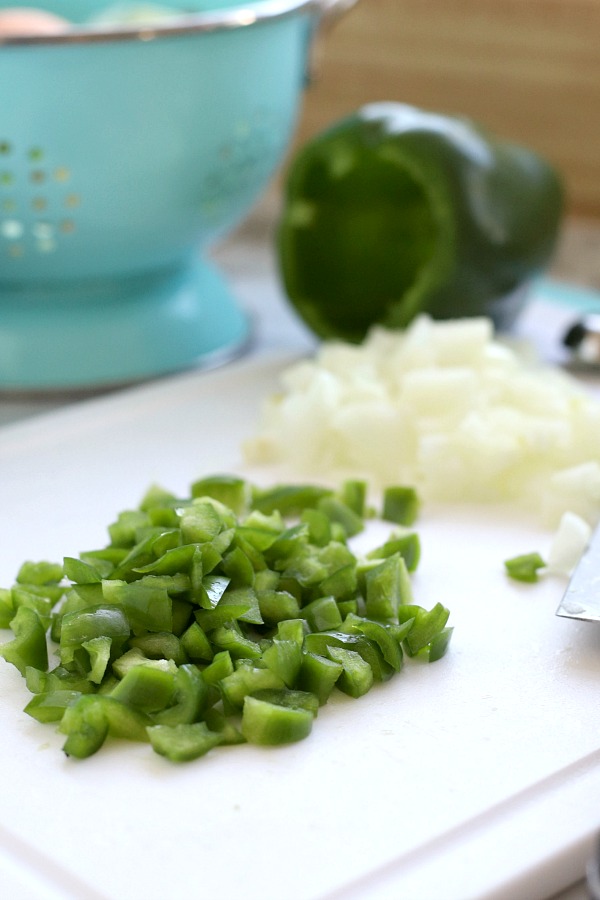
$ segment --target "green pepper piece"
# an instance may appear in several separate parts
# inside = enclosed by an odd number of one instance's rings
[[[174,675],[177,671],[177,667],[172,660],[160,659],[149,659],[139,648],[133,647],[113,661],[112,668],[113,672],[118,679],[122,679],[131,668],[142,665],[151,668],[160,670]]]
[[[223,742],[220,734],[209,730],[205,722],[187,724],[179,724],[174,726],[164,725],[154,725],[147,728],[148,735],[153,749],[157,754],[161,755],[174,762],[182,762],[194,760],[204,755],[216,746]]]
[[[342,618],[337,604],[333,596],[324,596],[310,602],[302,608],[302,616],[305,617],[311,630],[316,632],[336,630],[342,625]]]
[[[235,512],[238,516],[243,514],[248,508],[251,501],[252,490],[250,485],[241,477],[229,475],[214,475],[195,481],[191,486],[191,494],[194,499],[207,496],[217,500]]]
[[[269,689],[284,689],[286,685],[282,677],[271,669],[242,664],[235,671],[220,681],[220,687],[224,701],[233,709],[241,708],[247,695],[252,695],[260,690]]]
[[[282,563],[299,551],[302,546],[308,543],[310,533],[308,525],[304,521],[285,529],[279,536],[264,552],[265,558],[268,563],[273,564],[273,568],[277,570],[283,568]]]
[[[186,630],[181,637],[181,646],[189,658],[193,660],[198,660],[209,661],[213,659],[214,652],[208,638],[198,623],[194,621],[190,625]]]
[[[304,485],[279,485],[265,489],[255,488],[253,493],[252,504],[253,509],[258,510],[268,515],[277,512],[284,516],[300,515],[306,508],[315,508],[324,497],[333,495],[333,490],[321,486],[308,484]]]
[[[67,755],[77,758],[86,758],[98,751],[110,733],[114,737],[137,741],[148,741],[147,727],[150,723],[147,717],[110,696],[97,694],[93,695],[83,695],[73,703],[66,707],[58,729],[68,737],[62,748]]]
[[[181,640],[174,634],[170,632],[154,632],[131,638],[129,642],[131,647],[140,649],[147,658],[156,660],[160,659],[171,660],[178,666],[187,662],[188,658],[182,646]]]
[[[295,619],[300,616],[300,606],[296,597],[285,590],[257,590],[257,597],[261,615],[265,624],[270,625],[275,625],[283,621]]]
[[[14,618],[16,610],[13,601],[11,589],[0,588],[0,628],[9,628],[11,620]]]
[[[149,533],[145,533],[142,539],[139,539],[126,556],[113,571],[111,577],[119,579],[131,580],[132,573],[151,562],[156,558],[154,551],[154,546],[157,540],[162,534],[162,529],[158,528],[151,528]]]
[[[342,664],[331,659],[311,652],[303,652],[298,684],[299,688],[317,696],[320,705],[324,705],[329,698],[343,670]]]
[[[278,745],[298,741],[307,737],[311,733],[314,716],[310,710],[283,706],[247,696],[244,701],[241,728],[242,733],[248,742],[260,745]]]
[[[429,662],[433,662],[442,658],[445,654],[448,648],[453,632],[453,627],[445,627],[436,635],[431,639],[429,646]]]
[[[250,588],[241,588],[235,590],[227,591],[223,594],[217,605],[212,609],[200,609],[195,612],[195,619],[204,631],[208,632],[234,620],[238,620],[255,624],[262,624],[263,620],[260,611],[258,598],[255,592]]]
[[[262,654],[259,644],[242,634],[236,622],[231,622],[220,626],[211,632],[211,640],[213,645],[221,650],[226,650],[235,658],[259,659]]]
[[[282,577],[293,579],[303,588],[316,587],[328,574],[328,570],[315,548],[307,545],[302,545],[289,557],[283,561]],[[274,567],[278,568],[279,564],[277,562]]]
[[[113,657],[118,656],[125,642],[130,637],[130,627],[125,613],[119,607],[105,606],[98,606],[74,611],[66,614],[62,617],[59,652],[62,666],[69,666],[74,660],[76,650],[81,647],[83,643],[97,637],[112,638],[111,648]]]
[[[339,689],[353,698],[357,698],[367,693],[372,687],[374,680],[373,672],[369,664],[357,652],[334,646],[330,646],[327,652],[333,661],[342,664],[342,672],[337,680],[336,684]]]
[[[116,521],[108,526],[108,531],[112,547],[125,548],[131,548],[136,542],[136,530],[140,527],[147,524],[149,520],[147,515],[144,511],[138,510],[125,510],[118,514]]]
[[[244,525],[240,525],[236,532],[236,541],[239,545],[243,546],[248,556],[250,556],[250,550],[254,550],[253,561],[256,571],[260,571],[265,566],[264,557],[260,557],[262,564],[259,569],[256,569],[256,563],[259,558],[258,554],[263,554],[277,539],[283,530],[283,527],[275,529],[269,529],[265,527],[252,524],[249,518]],[[255,511],[252,516],[263,515]]]
[[[46,599],[52,607],[63,597],[68,589],[68,585],[52,583],[46,583],[42,585],[38,585],[34,583],[17,581],[11,590],[18,595],[22,591]]]
[[[230,578],[224,575],[205,575],[200,581],[194,594],[194,598],[199,605],[204,609],[210,610],[216,607],[228,587],[230,583]]]
[[[63,567],[58,563],[43,561],[38,562],[26,561],[20,567],[16,577],[16,582],[24,584],[34,584],[40,586],[60,582],[63,577]]]
[[[556,242],[563,209],[563,192],[557,172],[535,152],[495,137],[470,121],[395,103],[375,103],[363,107],[309,140],[296,156],[289,170],[277,240],[279,265],[287,295],[301,317],[320,337],[360,342],[373,324],[402,328],[420,312],[439,318],[489,315],[500,328],[509,325],[521,306],[503,299],[541,271],[549,261]]]
[[[78,693],[92,693],[96,691],[96,687],[86,675],[75,674],[60,666],[48,672],[44,672],[31,666],[27,666],[25,674],[27,690],[34,694],[58,691],[74,691]]]
[[[324,510],[311,508],[303,511],[301,517],[301,522],[307,524],[309,531],[309,538],[311,543],[319,547],[324,547],[332,540],[332,524],[330,519]]]
[[[380,620],[390,620],[395,621],[397,617],[399,604],[412,602],[412,591],[405,561],[401,556],[395,554],[365,572],[366,597],[365,601],[366,613],[369,618]]]
[[[88,676],[89,681],[95,684],[100,684],[104,677],[110,659],[112,643],[112,638],[107,636],[99,636],[83,642],[81,646],[88,653],[91,667]]]
[[[169,507],[176,502],[177,498],[168,490],[157,484],[153,484],[148,487],[138,507],[141,511],[148,512],[156,508]]]
[[[103,580],[102,585],[102,593],[105,603],[111,603],[123,609],[131,626],[131,630],[137,635],[149,631],[168,631],[172,629],[172,601],[166,589],[154,583],[151,576],[145,576],[138,580],[130,583],[120,580]]]
[[[181,597],[171,597],[172,619],[172,632],[176,637],[180,638],[189,625],[193,620],[194,605]]]
[[[282,640],[289,640],[295,642],[302,648],[305,634],[305,621],[295,618],[291,618],[280,621],[277,625],[276,637]]]
[[[223,650],[216,653],[211,663],[202,670],[203,677],[206,683],[210,685],[216,685],[226,677],[234,672],[234,668],[231,655],[227,650]]]
[[[390,486],[384,489],[382,518],[388,521],[401,525],[409,526],[413,524],[417,518],[420,506],[420,501],[416,491],[413,487],[399,486]]]
[[[61,721],[65,711],[66,707],[74,703],[82,695],[79,691],[71,690],[52,690],[35,694],[25,707],[23,711],[41,723],[56,722]]]
[[[315,718],[318,714],[319,710],[319,702],[318,698],[314,693],[302,690],[297,690],[285,688],[283,689],[267,689],[259,690],[251,695],[257,699],[265,701],[277,705],[297,709],[304,709],[310,711]]]
[[[80,558],[85,562],[98,567],[99,565],[104,568],[103,564],[107,564],[111,569],[103,577],[107,577],[114,568],[120,564],[127,555],[127,551],[125,548],[109,546],[98,550],[92,550],[86,551],[80,554]]]
[[[367,484],[365,480],[351,479],[347,479],[342,485],[339,494],[341,500],[347,506],[358,516],[363,520],[367,514],[366,498],[367,500]]]
[[[515,580],[532,583],[538,581],[539,576],[538,574],[539,570],[545,568],[546,563],[538,552],[534,552],[526,554],[519,555],[505,561],[504,565],[508,576]]]
[[[438,637],[445,627],[449,617],[449,610],[438,602],[430,611],[416,605],[407,605],[399,608],[399,617],[402,622],[414,617],[414,621],[403,642],[405,648],[410,656],[414,656],[429,646],[432,641]]]
[[[403,664],[403,657],[401,648],[398,641],[390,627],[378,622],[351,614],[346,617],[343,628],[350,633],[357,632],[363,634],[376,643],[380,649],[384,659],[394,672],[399,672]]]
[[[48,667],[48,655],[45,630],[38,614],[34,609],[26,606],[20,606],[10,623],[10,627],[14,634],[14,639],[0,646],[0,655],[8,662],[14,665],[24,677],[27,667],[31,666],[42,671],[46,671]]]
[[[421,551],[421,547],[419,535],[415,532],[410,531],[405,533],[397,532],[391,535],[390,538],[381,545],[367,553],[367,559],[372,560],[381,560],[393,555],[398,554],[405,560],[406,566],[409,573],[415,572],[420,561]]]
[[[50,625],[52,618],[52,609],[54,605],[54,601],[50,598],[44,597],[16,585],[12,589],[12,599],[16,610],[23,605],[34,610],[38,615],[45,631]]]
[[[158,558],[142,566],[134,567],[134,572],[142,574],[157,574],[172,575],[187,571],[191,564],[194,554],[198,548],[199,544],[185,544],[168,549]]]
[[[225,554],[222,565],[223,571],[231,580],[231,587],[235,589],[253,585],[255,578],[254,568],[247,554],[238,546]]]
[[[325,496],[318,503],[318,509],[326,514],[333,526],[336,524],[342,528],[344,536],[351,537],[360,533],[364,528],[364,522],[362,517],[358,514],[349,506],[339,498],[334,496]]]
[[[359,602],[359,598],[350,598],[338,600],[338,607],[343,621],[350,614],[358,614]]]
[[[223,530],[224,523],[218,509],[211,503],[206,501],[196,503],[186,508],[183,512],[181,518],[181,532],[184,543],[199,543],[211,541]]]
[[[63,745],[63,750],[67,756],[79,759],[87,758],[99,750],[104,743],[108,735],[109,725],[105,710],[98,695],[83,695],[76,702],[66,707],[60,725],[59,730],[68,737]]]
[[[65,577],[74,582],[82,584],[100,582],[102,578],[99,570],[90,563],[85,562],[80,559],[69,557],[65,557],[63,561],[63,565]]]
[[[218,734],[220,738],[220,745],[237,745],[246,742],[244,737],[231,719],[225,716],[223,712],[215,707],[212,707],[205,712],[204,719],[209,730]]]
[[[298,643],[292,640],[282,640],[275,637],[270,646],[263,651],[262,659],[271,670],[282,679],[288,689],[296,686],[300,670],[302,659],[302,648]]]
[[[304,648],[307,652],[311,652],[321,656],[328,656],[331,647],[335,647],[358,653],[369,666],[377,681],[388,680],[390,668],[384,659],[378,645],[365,635],[358,633],[348,634],[342,631],[330,632],[317,632],[306,634],[304,642]]]
[[[175,686],[174,705],[164,709],[155,714],[154,719],[157,724],[174,726],[180,724],[196,722],[200,717],[208,698],[208,687],[201,673],[194,665],[185,664],[180,666],[175,676]]]
[[[161,711],[170,705],[175,695],[176,687],[175,675],[158,668],[141,664],[129,669],[111,692],[111,696],[127,706],[143,712],[154,713]]]

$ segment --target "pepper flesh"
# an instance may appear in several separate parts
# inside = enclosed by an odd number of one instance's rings
[[[535,152],[497,138],[466,119],[441,115],[398,103],[376,103],[365,106],[310,140],[295,157],[288,173],[283,211],[277,234],[279,265],[286,293],[298,313],[318,336],[359,342],[374,323],[389,327],[405,327],[419,312],[437,318],[487,315],[500,327],[508,326],[521,306],[513,299],[503,300],[546,267],[555,246],[563,209],[563,190],[555,169]]]

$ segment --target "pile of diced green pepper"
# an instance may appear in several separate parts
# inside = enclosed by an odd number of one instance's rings
[[[434,661],[444,655],[453,629],[447,626],[449,611],[440,603],[428,611],[413,602],[411,576],[420,559],[419,536],[413,528],[419,501],[413,489],[396,486],[384,490],[381,515],[395,524],[387,541],[359,559],[348,544],[374,512],[368,505],[365,482],[346,480],[338,490],[314,485],[280,485],[263,489],[238,476],[217,475],[197,480],[184,500],[157,486],[150,487],[137,509],[122,512],[108,528],[108,546],[63,559],[63,564],[24,562],[12,587],[0,590],[0,627],[11,627],[15,637],[0,647],[0,654],[21,671],[32,697],[24,710],[40,722],[56,723],[65,740],[63,749],[70,757],[85,758],[98,751],[108,736],[149,742],[156,752],[176,762],[200,757],[215,746],[249,742],[266,746],[297,741],[309,735],[318,710],[336,689],[356,699],[401,670],[405,656]],[[59,664],[49,669],[49,646],[54,648]]]

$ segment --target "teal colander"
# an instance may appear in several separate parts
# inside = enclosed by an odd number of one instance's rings
[[[174,17],[141,26],[89,25],[89,17],[107,5],[105,0],[47,0],[36,5],[76,24],[62,35],[8,39],[0,44],[0,390],[64,389],[117,384],[231,357],[248,341],[249,325],[222,277],[204,258],[207,248],[236,225],[263,191],[283,157],[296,122],[314,36],[330,14],[352,5],[348,0],[257,0],[248,6],[213,0],[208,11],[194,0],[194,12],[176,13],[175,0],[161,0],[161,6],[173,5]],[[0,9],[15,5],[14,0],[0,0]]]

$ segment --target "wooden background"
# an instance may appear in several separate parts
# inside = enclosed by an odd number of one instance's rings
[[[315,77],[305,96],[297,143],[364,103],[379,100],[396,100],[435,110],[472,116],[498,134],[526,144],[546,156],[562,171],[567,187],[570,214],[600,219],[600,0],[360,0],[318,43]]]

